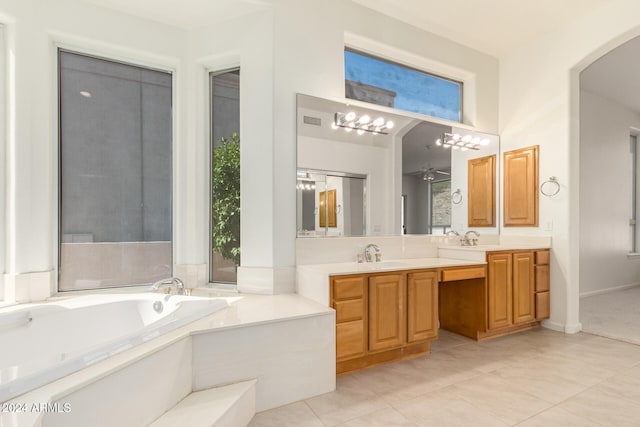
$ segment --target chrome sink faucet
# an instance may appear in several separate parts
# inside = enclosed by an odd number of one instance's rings
[[[152,284],[151,291],[154,292],[161,288],[168,288],[170,294],[173,283],[175,283],[176,287],[176,295],[185,295],[185,287],[183,281],[176,277],[171,277],[163,279],[157,281]]]
[[[477,231],[472,230],[468,230],[465,234],[463,239],[461,239],[461,245],[464,246],[477,246],[477,242],[480,235]]]
[[[364,253],[364,257],[365,255],[366,262],[372,262],[374,261],[370,250],[373,249],[375,253],[375,261],[380,263],[382,254],[379,246],[375,244],[368,244],[365,248]]]

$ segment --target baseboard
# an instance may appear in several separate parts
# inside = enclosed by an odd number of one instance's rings
[[[629,289],[640,286],[640,283],[636,283],[632,284],[624,285],[604,289],[592,291],[581,293],[579,295],[580,298],[584,298],[614,292]]]
[[[569,334],[574,334],[579,332],[583,329],[581,323],[571,324],[561,324],[548,319],[541,322],[541,326],[548,329]]]

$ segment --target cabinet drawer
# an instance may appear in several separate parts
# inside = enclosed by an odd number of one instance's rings
[[[535,268],[535,277],[536,275],[535,284],[535,291],[537,292],[550,291],[550,274],[549,265],[537,265]]]
[[[333,280],[333,296],[334,300],[339,300],[359,298],[363,298],[364,290],[365,278],[361,276],[357,277],[335,278]]]
[[[483,266],[481,267],[477,267],[461,269],[446,269],[442,271],[442,275],[441,280],[443,282],[451,281],[472,279],[479,278],[483,278],[486,276],[485,267]]]
[[[361,356],[364,355],[365,348],[364,329],[364,321],[362,320],[336,324],[336,357],[338,360],[343,359]]]
[[[550,291],[540,292],[535,294],[536,314],[536,320],[546,319],[550,317]]]
[[[334,307],[336,311],[336,323],[346,322],[356,320],[360,320],[364,318],[363,313],[364,312],[363,299],[353,299],[355,300],[339,301],[334,301]]]
[[[550,261],[550,251],[548,250],[543,250],[541,251],[536,251],[535,254],[535,264],[540,265],[548,265]]]

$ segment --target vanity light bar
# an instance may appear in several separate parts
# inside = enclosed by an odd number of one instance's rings
[[[445,132],[442,137],[436,140],[436,145],[446,148],[459,149],[462,151],[470,150],[479,150],[481,146],[487,146],[490,142],[488,138],[481,139],[480,137],[469,134],[465,135],[447,133]]]
[[[364,134],[364,132],[369,132],[375,134],[381,134],[385,135],[389,134],[385,130],[392,129],[394,125],[393,121],[386,121],[382,116],[372,121],[369,116],[365,114],[359,117],[353,112],[346,113],[336,112],[334,116],[334,121],[331,128],[336,129],[339,127],[344,128],[346,132],[356,131],[360,135]]]

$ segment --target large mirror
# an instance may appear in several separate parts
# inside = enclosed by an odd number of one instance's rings
[[[452,229],[460,233],[473,229],[483,234],[498,234],[496,214],[498,203],[497,177],[499,173],[499,138],[495,135],[475,131],[459,126],[421,120],[388,108],[373,108],[358,102],[348,104],[299,94],[297,98],[297,221],[298,237],[416,234],[444,234]]]

